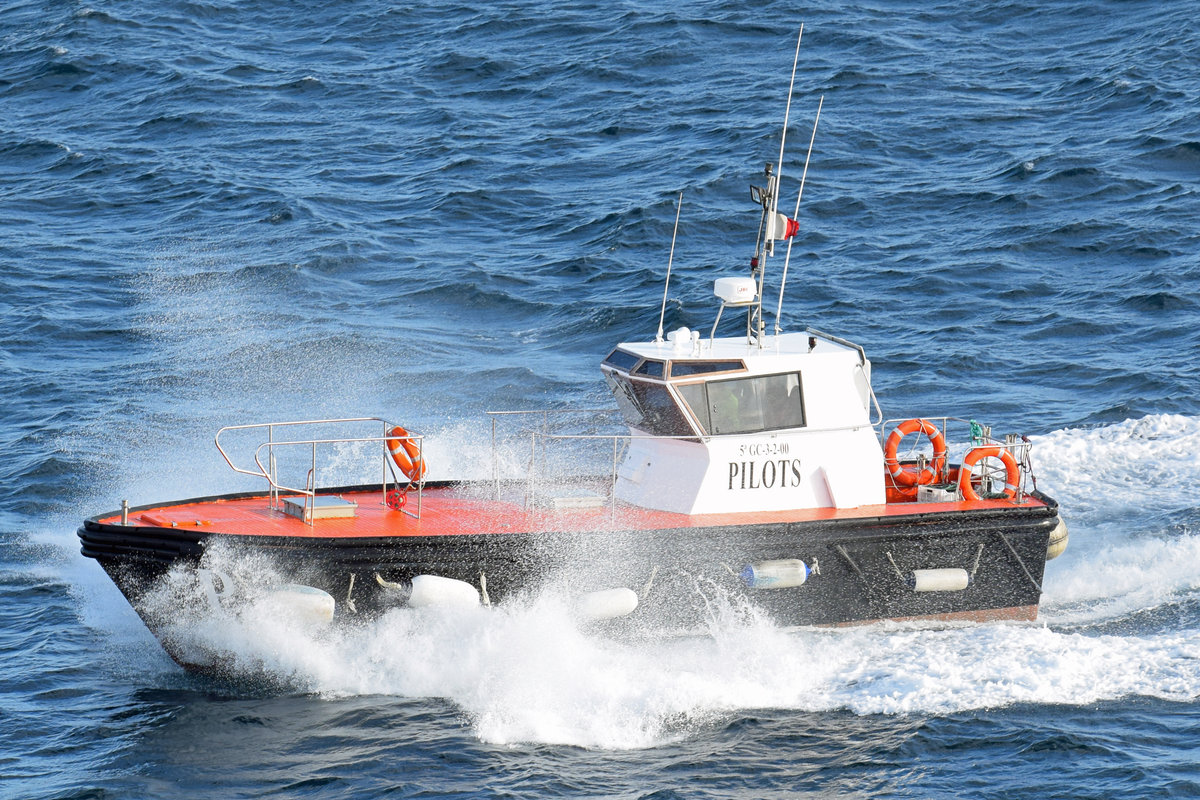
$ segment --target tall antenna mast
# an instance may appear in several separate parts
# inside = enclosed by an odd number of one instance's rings
[[[676,239],[682,203],[683,192],[680,191],[677,202],[677,213],[672,238],[668,262],[668,266],[666,278],[664,285],[664,291],[660,315],[660,319],[655,342],[663,343],[663,326],[665,315],[665,306],[667,301],[668,291]]]
[[[798,36],[786,105],[781,135],[780,149],[776,167],[775,185],[777,189],[782,176],[782,169],[788,124],[796,71],[798,66],[798,58],[803,32],[803,24],[801,24]],[[778,201],[778,191],[773,193],[770,212],[773,214],[777,213]]]
[[[764,205],[765,227],[765,238],[763,244],[762,261],[755,260],[758,270],[758,284],[757,288],[758,300],[756,312],[757,318],[755,333],[759,347],[763,347],[763,337],[765,333],[765,325],[762,313],[762,298],[765,279],[765,261],[767,256],[774,255],[774,240],[773,236],[778,204],[778,190],[782,176],[782,168],[795,76],[798,65],[798,58],[804,27],[802,23],[798,34],[782,129],[779,155],[774,176],[768,176],[768,184],[766,188],[768,195],[767,201]]]
[[[798,213],[805,185],[807,173],[823,103],[823,94],[820,99],[813,127],[798,194],[793,219],[798,219]],[[778,304],[775,316],[775,324],[774,329],[776,334],[782,333],[780,319],[791,251],[794,237],[789,237],[781,279]]]

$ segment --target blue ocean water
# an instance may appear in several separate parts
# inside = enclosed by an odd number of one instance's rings
[[[1189,5],[1142,2],[840,3],[506,3],[44,2],[14,2],[0,9],[0,677],[0,796],[18,798],[264,797],[1186,797],[1200,795],[1200,236],[1199,26]],[[968,414],[1033,436],[1039,486],[1061,502],[1073,533],[1068,553],[1049,565],[1038,624],[784,632],[734,609],[716,609],[710,638],[620,644],[577,629],[552,596],[481,618],[394,620],[334,640],[291,636],[241,643],[270,678],[221,681],[186,675],[172,664],[95,564],[79,555],[74,530],[81,518],[120,505],[243,489],[210,443],[223,423],[367,414],[399,419],[429,435],[434,478],[473,474],[486,450],[485,409],[606,405],[597,364],[614,342],[654,335],[678,191],[685,193],[666,324],[708,327],[713,277],[746,269],[758,220],[747,189],[777,152],[795,33],[805,23],[784,181],[793,197],[819,97],[825,97],[791,267],[785,324],[833,331],[865,345],[887,416]]]

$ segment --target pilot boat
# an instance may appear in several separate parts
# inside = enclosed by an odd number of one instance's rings
[[[1033,620],[1037,616],[1045,563],[1067,545],[1057,503],[1036,488],[1028,437],[993,434],[991,428],[968,418],[916,416],[886,420],[872,388],[872,365],[861,346],[813,328],[785,332],[778,309],[770,332],[763,316],[769,259],[795,234],[797,222],[778,211],[783,145],[777,163],[767,165],[764,186],[751,188],[760,223],[750,274],[715,279],[712,329],[663,331],[665,293],[656,336],[616,344],[599,365],[623,424],[614,430],[602,430],[596,415],[538,411],[490,413],[492,475],[470,480],[430,480],[425,437],[382,417],[272,422],[222,427],[214,442],[231,469],[262,481],[261,490],[131,507],[91,517],[78,529],[83,554],[99,563],[177,662],[201,670],[219,666],[213,654],[199,654],[178,636],[178,616],[284,610],[313,625],[334,625],[427,606],[489,606],[554,585],[568,593],[581,620],[644,634],[704,631],[715,599],[761,613],[780,626],[832,626],[890,620]],[[343,468],[350,453],[370,481],[323,487],[321,476]],[[787,260],[777,287],[782,309]]]

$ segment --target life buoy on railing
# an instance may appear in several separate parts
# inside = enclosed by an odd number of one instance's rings
[[[885,446],[885,464],[895,484],[902,487],[909,487],[934,483],[945,470],[947,453],[946,441],[942,432],[934,423],[924,419],[916,418],[904,421],[891,432]],[[914,466],[901,464],[898,457],[899,446],[904,436],[918,431],[924,433],[930,440],[934,450],[932,459],[925,468],[919,470]]]
[[[1005,467],[1005,485],[1003,495],[1010,499],[1015,499],[1020,482],[1020,468],[1012,453],[1000,446],[984,446],[974,448],[966,454],[959,472],[959,490],[965,500],[977,500],[982,499],[972,483],[972,468],[985,458],[995,458],[1001,460]]]
[[[408,432],[402,426],[394,426],[386,432],[386,444],[391,457],[402,474],[411,482],[417,482],[423,479],[426,471],[426,466],[420,447],[417,442],[409,438]]]

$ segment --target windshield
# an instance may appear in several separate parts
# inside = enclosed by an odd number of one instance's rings
[[[665,384],[626,378],[610,371],[605,377],[616,399],[619,409],[628,425],[658,436],[694,436],[695,432]]]

